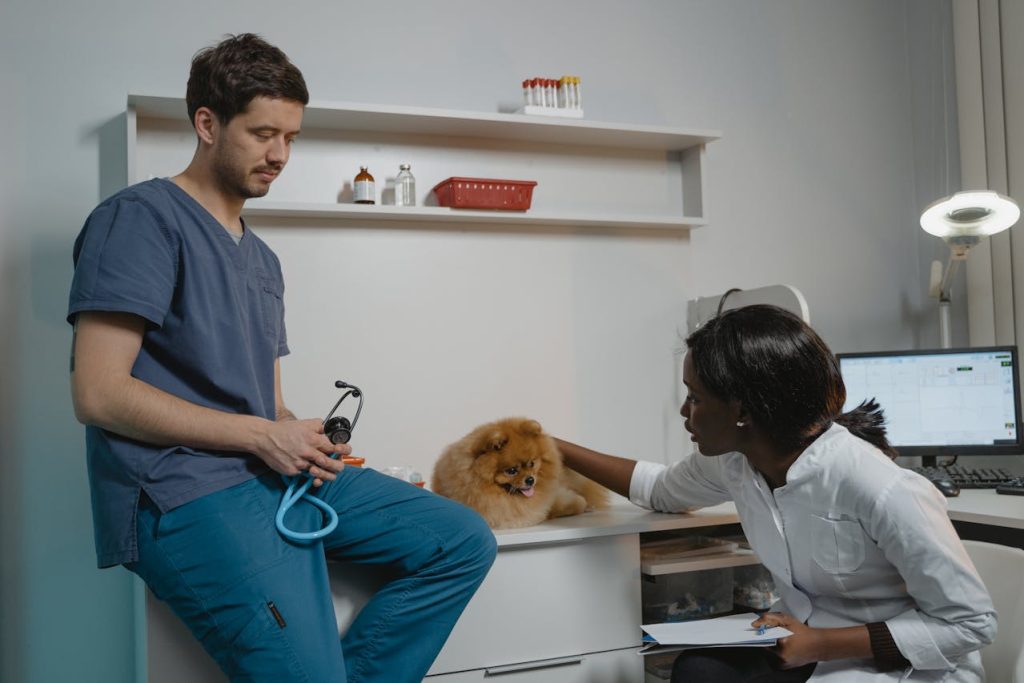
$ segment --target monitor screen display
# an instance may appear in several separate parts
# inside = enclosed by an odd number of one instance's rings
[[[1024,452],[1016,346],[980,348],[837,354],[847,393],[844,411],[851,410],[864,400],[875,398],[884,411],[889,441],[901,455],[1016,454]]]

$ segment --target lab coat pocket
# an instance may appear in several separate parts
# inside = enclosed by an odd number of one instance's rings
[[[863,563],[865,554],[863,535],[859,522],[852,520],[833,519],[815,516],[812,519],[812,544],[811,555],[816,564],[828,573],[849,573],[854,571]]]

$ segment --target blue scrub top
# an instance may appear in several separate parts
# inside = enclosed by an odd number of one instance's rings
[[[288,353],[284,322],[283,281],[278,257],[247,226],[238,244],[221,224],[188,194],[168,179],[154,179],[127,188],[101,203],[88,218],[74,245],[75,268],[67,319],[72,323],[81,311],[127,312],[144,318],[147,323],[141,348],[131,375],[153,386],[195,404],[222,411],[275,419],[274,360]],[[137,560],[135,516],[141,490],[164,512],[202,496],[255,477],[268,470],[258,458],[250,454],[197,449],[184,446],[159,447],[120,436],[93,426],[86,426],[86,442],[98,566],[105,567]]]

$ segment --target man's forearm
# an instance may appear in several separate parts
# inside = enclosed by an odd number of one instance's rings
[[[71,385],[75,414],[80,422],[97,426],[122,436],[160,446],[180,445],[201,448],[255,453],[265,430],[272,422],[253,416],[234,414],[203,407],[168,393],[132,376],[131,371],[141,347],[145,326],[143,318],[129,314],[102,312],[82,312],[76,320],[72,349]]]
[[[96,393],[100,396],[89,401],[87,410],[79,410],[80,401],[76,401],[76,414],[81,422],[94,425],[123,436],[155,445],[185,445],[191,447],[255,453],[257,444],[268,421],[255,416],[234,414],[203,407],[167,393],[133,377],[116,381],[112,380]]]

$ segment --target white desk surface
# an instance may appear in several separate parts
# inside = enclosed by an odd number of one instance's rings
[[[949,515],[952,520],[1009,528],[1024,529],[1024,496],[997,494],[993,489],[962,489],[960,495],[946,499],[949,511]]]

